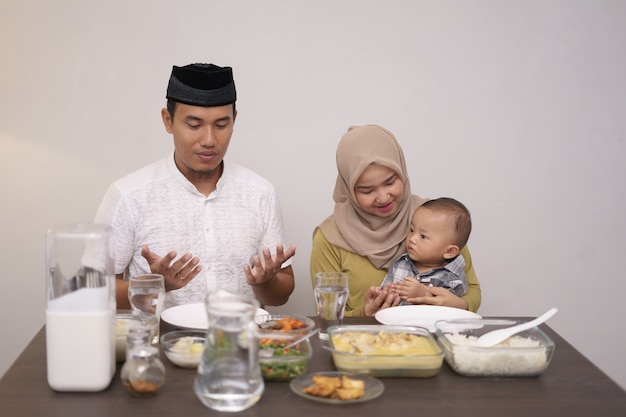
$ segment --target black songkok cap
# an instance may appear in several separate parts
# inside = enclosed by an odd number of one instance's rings
[[[221,67],[211,64],[194,63],[181,67],[173,66],[172,71],[167,90],[166,98],[181,103],[196,106],[220,106],[230,104],[236,102],[236,92],[231,67]]]

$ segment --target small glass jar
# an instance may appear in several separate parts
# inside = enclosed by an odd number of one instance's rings
[[[160,387],[165,383],[165,368],[159,357],[157,348],[150,345],[150,332],[143,329],[134,329],[129,332],[127,339],[127,350],[126,361],[121,370],[121,379],[122,383],[133,396],[142,397],[155,395]]]

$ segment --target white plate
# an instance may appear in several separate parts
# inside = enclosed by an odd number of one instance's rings
[[[431,332],[435,331],[434,323],[438,320],[465,319],[466,318],[483,318],[479,315],[469,311],[456,308],[440,306],[420,305],[407,305],[403,306],[391,307],[379,311],[374,315],[378,322],[388,325],[410,325],[423,327],[427,329]]]
[[[192,304],[185,304],[169,308],[162,312],[161,317],[165,322],[181,328],[206,330],[208,327],[208,321],[204,303],[194,303]],[[258,307],[256,315],[264,315],[269,314],[266,310]]]

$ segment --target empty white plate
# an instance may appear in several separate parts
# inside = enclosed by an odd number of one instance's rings
[[[469,311],[456,308],[440,306],[420,305],[405,305],[403,306],[391,307],[378,311],[375,315],[376,320],[382,324],[391,325],[408,325],[424,327],[431,332],[435,331],[434,323],[438,320],[445,320],[471,318],[483,318],[479,315]]]
[[[208,327],[208,320],[206,310],[204,303],[194,303],[190,304],[185,304],[169,308],[162,312],[161,317],[165,322],[181,328],[206,330]],[[266,310],[258,307],[256,315],[264,315],[269,314]]]

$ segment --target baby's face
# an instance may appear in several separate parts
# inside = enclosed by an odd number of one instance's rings
[[[419,207],[414,213],[412,217],[410,231],[406,239],[407,251],[410,258],[415,261],[425,265],[439,266],[446,262],[444,255],[448,250],[450,246],[454,246],[456,239],[452,216],[444,212],[436,211],[423,207]]]

